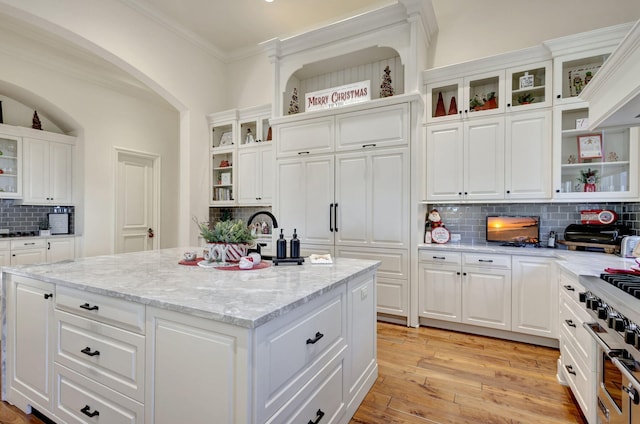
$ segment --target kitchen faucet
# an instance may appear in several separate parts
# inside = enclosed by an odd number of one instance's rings
[[[247,226],[249,227],[252,223],[254,219],[257,215],[263,214],[268,216],[271,218],[272,222],[272,228],[278,228],[278,224],[277,220],[273,214],[271,212],[267,211],[258,211],[250,216],[247,221]],[[263,247],[267,245],[264,243],[256,243],[256,249],[249,249],[249,252],[254,251],[258,253],[259,254],[261,254],[261,247]],[[270,259],[268,258],[264,257],[266,258],[264,259]]]

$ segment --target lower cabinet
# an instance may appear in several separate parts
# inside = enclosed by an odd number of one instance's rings
[[[559,280],[559,323],[560,357],[558,367],[558,377],[571,388],[573,394],[588,422],[596,424],[597,412],[597,349],[595,340],[584,330],[583,323],[594,321],[579,302],[579,294],[586,291],[579,283],[578,279],[574,276],[562,271]]]
[[[245,424],[314,422],[347,424],[377,378],[375,275],[371,272],[349,281],[256,328],[246,328],[115,298],[4,273],[7,296],[7,347],[7,381],[5,399],[28,413],[33,407],[55,421],[68,423],[163,424],[211,422]]]
[[[555,261],[550,258],[487,253],[468,253],[448,251],[441,249],[419,249],[418,302],[418,316],[424,318],[446,321],[544,337],[550,339],[557,338],[557,302],[558,294]]]
[[[505,330],[511,330],[511,290],[510,257],[506,255],[491,255],[421,250],[419,258],[420,262],[419,287],[419,316]]]
[[[6,245],[9,249],[3,249],[4,245],[0,245],[0,259],[4,253],[9,258],[9,262],[4,265],[22,265],[40,263],[48,263],[71,259],[75,258],[75,237],[53,237],[49,238],[23,238],[8,240]]]

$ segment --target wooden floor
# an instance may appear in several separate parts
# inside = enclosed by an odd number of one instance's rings
[[[568,388],[560,385],[556,379],[556,361],[559,355],[559,350],[496,339],[423,327],[417,329],[386,323],[378,323],[378,353],[379,377],[350,423],[418,424],[435,423],[536,423],[586,423]]]
[[[560,352],[554,349],[423,327],[416,329],[394,324],[378,323],[378,351],[379,377],[353,418],[350,424],[365,424],[490,423],[571,423],[586,424],[568,389],[556,381],[556,361]],[[0,405],[0,424],[43,423],[36,418],[26,415],[3,401]]]

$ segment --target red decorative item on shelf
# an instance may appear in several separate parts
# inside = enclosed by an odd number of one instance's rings
[[[611,210],[593,209],[595,210],[580,210],[582,224],[611,224],[617,221],[618,217],[617,213],[615,211]]]
[[[435,112],[434,117],[438,117],[445,116],[446,114],[443,98],[441,91],[440,93],[439,91],[437,104]]]
[[[456,99],[454,95],[451,99],[450,106],[448,111],[448,115],[454,115],[458,113],[458,111]]]

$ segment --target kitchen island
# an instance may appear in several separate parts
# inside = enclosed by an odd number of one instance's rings
[[[3,268],[3,399],[30,413],[32,407],[52,419],[70,423],[90,422],[167,424],[179,422],[220,423],[348,422],[377,377],[376,347],[375,272],[379,262],[338,258],[330,265],[281,266],[249,271],[225,271],[178,264],[185,249],[164,250],[95,257],[44,265]]]

